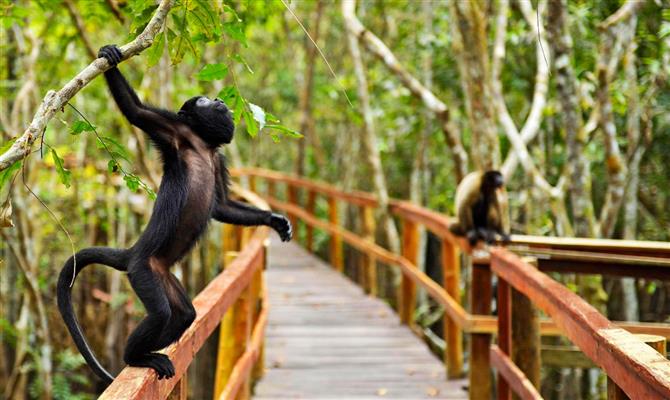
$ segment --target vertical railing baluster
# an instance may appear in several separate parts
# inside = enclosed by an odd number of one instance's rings
[[[539,318],[538,313],[530,300],[520,292],[513,288],[511,289],[512,311],[512,352],[510,357],[529,380],[535,388],[540,389],[541,351],[541,339]],[[537,267],[537,259],[534,257],[524,257],[523,260],[527,263]]]
[[[511,296],[511,289],[509,284],[503,279],[498,279],[498,300],[497,304],[498,316],[498,346],[505,355],[510,356],[512,352],[512,319]],[[512,393],[509,385],[500,372],[497,373],[497,400],[512,400]]]
[[[402,324],[413,325],[413,316],[416,303],[416,286],[410,278],[403,274],[401,280],[399,299],[399,313]],[[407,220],[403,220],[402,224],[402,256],[410,261],[416,269],[417,262],[419,239],[419,234],[418,225],[411,221]]]
[[[463,373],[463,346],[462,331],[456,323],[445,314],[443,318],[444,320],[444,327],[446,347],[445,356],[445,363],[447,366],[447,375],[449,379],[454,379],[462,377]],[[461,303],[460,279],[460,256],[457,247],[449,240],[443,238],[442,245],[442,267],[445,290],[456,302]]]
[[[337,234],[332,234],[330,240],[330,263],[334,266],[337,271],[342,272],[344,271],[343,255],[343,245],[341,237]],[[329,221],[332,227],[339,227],[339,215],[337,199],[333,196],[328,196]]]
[[[469,394],[470,400],[488,400],[491,398],[492,388],[489,351],[490,351],[491,338],[491,334],[473,333],[470,340]],[[487,260],[485,263],[474,261],[472,271],[472,282],[471,297],[472,313],[476,315],[489,315],[491,311],[492,290],[490,265]]]
[[[316,197],[316,192],[312,189],[308,189],[308,196],[306,206],[306,211],[311,215],[315,215]],[[305,224],[306,228],[306,249],[311,253],[314,249],[314,239],[313,234],[314,232],[312,224]]]
[[[287,183],[287,202],[291,205],[298,205],[298,192],[297,188],[290,183]],[[298,221],[297,217],[293,214],[289,213],[288,217],[290,221],[293,228],[293,232],[294,238],[298,238]]]
[[[366,292],[373,296],[377,296],[378,292],[377,285],[377,275],[376,258],[371,253],[363,252],[361,259],[361,270],[363,271],[364,277],[363,281]],[[363,238],[369,243],[374,244],[375,242],[375,236],[376,224],[374,214],[374,208],[370,206],[361,206],[360,211],[362,223]]]

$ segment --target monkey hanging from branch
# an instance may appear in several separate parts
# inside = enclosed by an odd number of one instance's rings
[[[209,221],[213,218],[221,222],[245,226],[266,225],[277,231],[282,241],[290,241],[293,228],[284,216],[255,208],[229,198],[229,178],[224,158],[217,150],[221,145],[231,143],[235,126],[228,109],[221,100],[197,96],[186,101],[177,113],[143,104],[116,66],[123,58],[121,51],[113,44],[99,49],[98,56],[106,59],[112,67],[104,73],[113,98],[128,121],[145,132],[161,154],[163,175],[152,214],[146,228],[135,244],[126,249],[95,247],[83,249],[67,260],[60,274],[57,286],[57,294],[59,310],[78,349],[97,376],[109,384],[114,378],[98,361],[86,341],[72,308],[71,289],[76,275],[89,264],[102,264],[127,273],[131,286],[145,307],[147,315],[130,335],[124,353],[124,361],[130,366],[154,368],[159,379],[174,377],[175,370],[169,357],[156,352],[178,340],[195,319],[196,312],[185,290],[176,277],[170,272],[170,268],[188,253],[205,231]]]
[[[503,242],[509,242],[510,238],[509,234],[507,210],[507,194],[505,190],[503,175],[498,171],[492,170],[484,172],[480,171],[470,173],[464,177],[457,187],[455,203],[458,221],[450,225],[449,229],[455,235],[467,238],[470,245],[474,247],[478,241],[482,240],[489,244],[495,242],[497,233]]]

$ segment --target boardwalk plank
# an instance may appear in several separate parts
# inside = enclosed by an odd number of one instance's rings
[[[280,243],[273,237],[269,253],[269,266],[266,275],[270,304],[270,310],[266,338],[265,361],[266,374],[255,388],[254,400],[302,399],[407,399],[466,399],[468,393],[461,388],[467,384],[465,380],[446,381],[444,366],[406,326],[401,325],[397,316],[383,301],[367,296],[354,284],[324,263],[294,244]]]

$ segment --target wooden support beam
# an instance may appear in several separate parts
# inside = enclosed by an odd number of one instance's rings
[[[498,284],[498,347],[501,353],[508,357],[513,353],[512,331],[512,306],[511,289],[509,285],[506,281],[499,279]],[[512,400],[512,392],[509,384],[504,376],[501,368],[498,368],[497,383],[497,400]]]
[[[376,257],[371,252],[363,251],[361,257],[361,269],[364,275],[364,280],[363,278],[365,292],[373,296],[377,296],[378,290]],[[362,236],[364,240],[371,244],[375,244],[376,223],[374,213],[374,208],[370,206],[360,206],[360,211],[362,223]]]
[[[273,180],[268,180],[267,183],[267,196],[272,197],[276,197],[276,182]]]
[[[463,349],[462,330],[456,322],[446,313],[443,317],[446,348],[444,355],[447,368],[447,375],[448,379],[457,379],[463,377]],[[448,295],[460,304],[461,295],[460,286],[460,256],[457,248],[450,240],[442,239],[441,256],[443,276],[443,285]]]
[[[289,184],[287,187],[287,203],[300,207],[298,203],[298,195],[297,188]],[[288,217],[293,228],[293,233],[294,237],[298,238],[298,219],[293,213],[289,213]]]
[[[314,230],[312,224],[306,224],[306,249],[310,252],[314,252]],[[308,190],[308,194],[306,206],[306,211],[312,215],[315,215],[316,197],[317,193],[313,190]]]
[[[471,334],[470,349],[469,390],[470,400],[490,400],[492,393],[492,386],[490,366],[490,356],[491,334]],[[473,263],[472,274],[472,284],[471,297],[472,313],[486,315],[491,313],[492,288],[491,279],[491,271],[489,265]]]
[[[257,191],[256,181],[256,177],[252,175],[250,176],[248,176],[248,180],[249,188],[250,191],[255,192]]]
[[[416,305],[416,286],[409,276],[402,274],[399,290],[399,303],[398,303],[400,319],[402,323],[409,325],[413,325],[413,316]],[[416,269],[419,243],[419,233],[418,226],[412,222],[404,220],[402,231],[402,256],[413,264]]]
[[[170,394],[167,398],[167,400],[188,400],[188,374],[184,374]]]
[[[513,288],[511,292],[512,334],[512,359],[517,366],[538,390],[540,386],[541,354],[540,326],[538,313],[530,300],[522,293]],[[524,261],[530,265],[537,266],[537,260],[533,257],[525,257]]]
[[[342,272],[344,271],[343,253],[343,245],[341,236],[337,233],[332,233],[330,240],[330,263],[334,266],[337,271]],[[329,222],[331,226],[340,227],[339,218],[339,213],[337,199],[331,195],[328,199]]]
[[[519,396],[522,400],[543,400],[543,398],[534,386],[516,366],[509,357],[500,350],[496,345],[492,345],[490,351],[491,364],[508,383],[515,395]]]

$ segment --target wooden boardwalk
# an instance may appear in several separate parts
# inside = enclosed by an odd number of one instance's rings
[[[266,336],[265,361],[266,374],[255,388],[254,399],[424,399],[467,399],[467,392],[462,389],[467,384],[465,379],[446,381],[444,366],[406,326],[401,325],[394,311],[380,300],[365,295],[360,288],[327,265],[297,245],[281,243],[273,237],[266,277],[270,303],[269,319]]]

